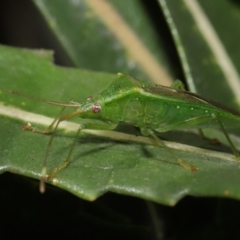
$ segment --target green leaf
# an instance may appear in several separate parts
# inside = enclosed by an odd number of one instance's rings
[[[146,6],[137,0],[128,1],[127,5],[124,1],[87,0],[71,1],[60,0],[56,2],[44,0],[34,0],[34,2],[44,16],[47,23],[51,30],[56,36],[60,44],[75,66],[90,70],[110,72],[115,73],[120,71],[138,78],[148,79],[160,84],[170,85],[173,80],[171,74],[177,75],[177,67],[171,66],[172,56],[166,48],[167,35],[158,36],[155,29],[152,25],[150,8],[148,12]],[[163,26],[158,26],[162,30]]]
[[[180,57],[187,82],[191,91],[196,92],[207,98],[215,100],[234,108],[240,108],[240,97],[238,89],[240,89],[240,78],[239,74],[240,68],[238,58],[240,51],[235,47],[238,43],[238,38],[232,36],[233,31],[239,37],[240,31],[238,26],[239,16],[239,11],[234,3],[230,1],[220,0],[217,4],[210,1],[200,0],[202,1],[190,0],[172,1],[158,0],[168,23]]]
[[[135,196],[172,206],[180,199],[187,195],[200,196],[223,196],[239,198],[240,196],[238,185],[240,176],[238,168],[239,164],[232,155],[193,147],[176,143],[166,143],[172,150],[158,147],[154,140],[140,136],[139,131],[129,126],[122,125],[117,131],[87,131],[81,134],[74,152],[71,158],[71,164],[57,173],[49,182],[67,190],[84,199],[93,200],[108,191]],[[89,96],[97,94],[107,87],[115,75],[54,66],[51,61],[51,52],[23,50],[1,46],[0,71],[0,86],[35,96],[62,102],[73,100],[81,102]],[[52,119],[44,117],[55,117],[61,108],[11,94],[1,91],[1,123],[0,127],[1,135],[1,172],[8,171],[38,179],[41,175],[41,169],[49,140],[51,136],[21,130],[22,125],[28,122],[45,129]],[[58,130],[50,150],[48,166],[48,172],[61,164],[65,159],[71,146],[78,124],[69,122]],[[198,135],[185,132],[171,132],[162,136],[169,140],[180,139],[193,144],[197,142],[198,146],[210,147],[207,141],[199,139]],[[182,167],[177,164],[177,159],[181,159],[184,163],[197,167],[199,171],[191,171]],[[219,184],[219,179],[226,180]]]

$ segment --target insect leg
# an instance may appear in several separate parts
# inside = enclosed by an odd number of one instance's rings
[[[159,146],[163,147],[172,155],[174,159],[176,159],[178,164],[183,167],[192,171],[196,171],[198,168],[196,167],[183,162],[182,160],[178,159],[169,147],[158,137],[152,129],[146,128],[148,129],[144,128],[141,128],[141,131],[143,135],[148,136],[150,135],[151,136],[156,140]]]
[[[204,115],[186,120],[186,121],[181,122],[171,125],[170,125],[166,128],[164,128],[164,131],[168,131],[174,129],[178,129],[186,127],[186,122],[188,126],[195,126],[204,122],[209,121],[209,118],[212,118],[216,120],[219,125],[220,128],[223,132],[232,150],[232,151],[236,158],[236,160],[240,161],[240,156],[237,150],[232,142],[223,125],[220,119],[217,115],[213,113],[213,114],[209,115],[211,114]]]
[[[234,155],[235,155],[236,159],[236,160],[240,161],[240,156],[237,150],[234,145],[225,129],[223,124],[220,119],[216,114],[212,114],[212,117],[217,120],[218,123],[226,138],[232,150]]]
[[[47,129],[43,131],[37,130],[37,132],[43,133],[48,134],[46,133],[52,132],[52,134],[47,147],[43,164],[41,176],[39,188],[40,192],[43,193],[45,192],[45,183],[47,171],[47,162],[50,149],[55,135],[57,129],[60,123],[61,122],[71,117],[78,115],[80,112],[81,111],[76,111],[66,115],[62,116],[62,112],[65,110],[65,106],[60,112],[59,117],[55,118],[53,122],[51,124]],[[80,133],[80,130],[78,130],[77,135],[77,137]],[[60,169],[64,168],[65,167],[60,167]],[[32,130],[35,131],[35,129]],[[71,150],[73,148],[72,146]],[[56,126],[55,124],[56,122]],[[53,132],[52,130],[53,128]],[[71,151],[72,153],[72,150]]]
[[[42,133],[47,134],[52,131],[52,134],[48,144],[47,149],[46,151],[43,165],[42,170],[40,182],[39,189],[41,193],[44,193],[45,191],[45,184],[47,169],[47,162],[49,153],[54,137],[59,124],[60,124],[61,121],[63,121],[61,117],[58,117],[54,119],[54,120],[47,129],[43,131],[39,130],[36,131]],[[60,113],[61,115],[65,108],[63,108]],[[55,122],[56,124],[54,128],[54,126]],[[33,131],[34,131],[36,130],[34,128]],[[52,130],[53,127],[53,132]]]
[[[48,180],[52,178],[54,174],[55,174],[69,165],[71,156],[75,146],[78,138],[82,129],[82,127],[80,126],[74,138],[74,140],[70,149],[68,153],[68,155],[65,161],[60,165],[52,170],[50,174],[48,174],[47,178]],[[46,171],[45,170],[44,175],[46,175]]]
[[[56,123],[61,116],[62,116],[65,109],[65,108],[66,107],[62,108],[58,116],[59,117],[56,117],[53,121],[46,129],[42,130],[32,126],[31,125],[30,123],[25,124],[22,128],[23,130],[27,130],[38,133],[47,134],[51,133],[53,128],[54,128],[55,123]]]
[[[206,140],[213,144],[218,144],[221,143],[217,140],[219,139],[213,138],[209,138],[205,136],[203,130],[202,129],[198,129],[199,135],[202,139]]]
[[[76,134],[72,145],[68,153],[67,157],[63,163],[51,171],[46,178],[47,170],[47,161],[50,148],[52,144],[55,133],[57,128],[61,121],[63,121],[73,116],[78,114],[78,111],[71,113],[58,119],[55,127],[54,128],[53,133],[50,139],[46,153],[43,167],[42,171],[42,175],[40,183],[40,191],[42,194],[45,190],[45,181],[47,177],[48,181],[50,179],[58,172],[68,166],[70,162],[71,158],[71,156],[75,147],[79,136],[81,132],[81,130],[85,129],[100,130],[110,130],[114,129],[117,125],[116,123],[111,123],[103,124],[105,123],[99,124],[86,124],[80,125],[80,126]]]

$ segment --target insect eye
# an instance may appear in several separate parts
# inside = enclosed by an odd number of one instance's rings
[[[101,111],[101,105],[96,103],[96,105],[95,103],[92,107],[92,111],[93,113],[97,113]]]

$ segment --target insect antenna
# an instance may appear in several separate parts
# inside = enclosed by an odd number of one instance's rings
[[[79,107],[80,104],[76,104],[75,102],[75,104],[65,103],[59,103],[61,102],[47,100],[33,96],[27,94],[21,93],[13,90],[3,89],[5,88],[0,88],[0,91],[6,92],[17,95],[32,99],[36,100],[37,101],[43,102],[51,105],[65,107],[70,107],[75,108]]]

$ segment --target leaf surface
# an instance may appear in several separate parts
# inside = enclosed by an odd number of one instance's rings
[[[139,197],[168,205],[173,205],[180,199],[187,195],[200,196],[221,196],[239,198],[240,195],[238,185],[240,179],[239,170],[239,164],[231,154],[220,153],[176,143],[170,143],[171,151],[157,146],[153,140],[139,136],[139,131],[131,126],[122,125],[115,131],[106,132],[96,131],[82,133],[72,156],[70,165],[56,174],[50,183],[65,189],[84,199],[93,200],[104,193],[110,191]],[[107,87],[115,76],[110,74],[59,67],[55,66],[51,61],[51,52],[23,50],[1,46],[0,72],[0,86],[35,96],[62,102],[66,102],[70,100],[81,102],[89,96],[97,94]],[[29,122],[44,129],[51,120],[46,117],[54,118],[59,113],[60,108],[4,92],[1,92],[0,96],[2,105],[1,110],[1,172],[8,171],[39,179],[44,157],[50,136],[21,130],[22,125]],[[77,125],[72,128],[65,124],[58,130],[50,151],[48,166],[48,172],[57,166],[65,159],[73,141]],[[206,148],[215,148],[219,150],[218,146],[212,145],[194,133],[174,131],[161,135],[164,139],[178,141]],[[179,158],[185,163],[197,167],[198,171],[191,171],[180,166],[176,163]],[[221,146],[221,152],[230,150]],[[218,179],[224,179],[220,185]],[[76,117],[73,121],[79,121]]]

